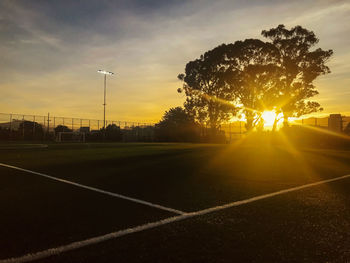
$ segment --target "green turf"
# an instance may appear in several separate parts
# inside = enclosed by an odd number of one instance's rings
[[[164,262],[220,262],[224,263],[243,262],[350,262],[350,235],[349,231],[350,223],[350,178],[345,181],[332,183],[260,201],[246,205],[167,225],[84,248],[65,253],[59,256],[37,261],[41,263],[92,262],[126,262],[130,263],[143,262],[159,263]]]
[[[267,143],[227,145],[189,144],[137,144],[110,143],[112,144],[49,144],[48,148],[0,150],[0,162],[24,168],[136,198],[188,212],[194,211],[275,191],[298,185],[335,177],[350,173],[350,151],[343,150],[311,149],[296,149],[290,146],[272,146]],[[46,179],[35,175],[15,171],[8,168],[0,168],[0,208],[4,216],[0,217],[1,231],[0,258],[19,255],[44,249],[152,221],[156,221],[172,214],[127,201],[120,200]],[[222,219],[222,232],[229,224],[241,220],[234,214]],[[120,253],[131,253],[137,246],[137,241],[132,239],[129,252],[124,246]],[[184,223],[187,233],[195,235],[196,228],[191,224]],[[250,213],[245,220],[250,223],[260,214]],[[268,204],[263,206],[274,215],[277,207]],[[211,235],[210,229],[206,232],[204,225],[200,235]],[[238,225],[240,233],[245,233],[244,226]],[[106,262],[114,260],[107,256]],[[282,201],[278,206],[286,206]],[[291,223],[286,221],[285,228]],[[277,237],[275,242],[282,242]],[[298,209],[298,202],[294,209]],[[220,242],[225,242],[226,237]],[[190,221],[195,222],[200,219]]]
[[[322,179],[350,173],[350,155],[345,151],[342,156],[333,156],[334,150],[325,150],[317,152],[311,150],[305,151],[291,152],[283,148],[261,145],[247,147],[241,146],[236,147],[229,145],[173,144],[65,144],[61,145],[51,145],[46,149],[8,151],[0,155],[2,162],[44,173],[66,179],[168,206],[186,211],[193,211],[217,205],[244,198]]]
[[[18,171],[0,167],[0,206],[1,210],[0,223],[0,259],[41,250],[71,242],[76,241],[149,222],[174,215],[164,211],[93,192],[42,178]]]

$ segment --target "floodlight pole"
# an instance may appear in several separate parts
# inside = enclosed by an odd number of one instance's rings
[[[104,113],[103,128],[105,131],[106,121],[106,75],[112,75],[115,73],[103,70],[99,70],[96,72],[103,74],[104,74],[104,104],[103,102],[104,109]]]
[[[104,74],[104,105],[103,103],[104,109],[104,117],[103,128],[105,131],[105,125],[106,121],[105,121],[106,105],[106,74]]]

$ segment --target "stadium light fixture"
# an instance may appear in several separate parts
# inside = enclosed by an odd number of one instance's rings
[[[108,75],[112,75],[115,73],[103,70],[98,70],[97,72],[103,74]]]
[[[104,116],[103,127],[105,131],[106,119],[106,76],[109,75],[114,75],[114,73],[112,72],[107,71],[103,70],[99,70],[96,72],[103,74],[104,74],[104,104],[103,102],[104,110]]]

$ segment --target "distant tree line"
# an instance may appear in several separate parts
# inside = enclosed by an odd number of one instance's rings
[[[24,121],[19,124],[18,129],[14,130],[10,130],[9,128],[1,127],[0,128],[0,139],[3,140],[41,140],[45,137],[45,132],[41,124],[31,121]]]
[[[164,142],[219,142],[224,143],[226,140],[225,134],[223,132],[219,133],[219,132],[214,135],[207,131],[209,130],[196,121],[193,115],[189,114],[184,108],[180,107],[176,107],[174,108],[170,108],[163,116],[160,122],[155,125],[155,141]]]
[[[177,108],[172,108],[168,111],[166,111],[162,119],[155,127],[155,138],[159,141],[187,142],[191,142],[198,141],[200,137],[200,128],[198,124],[197,124],[192,116],[188,115],[184,109],[180,107],[175,107]]]
[[[108,127],[95,130],[86,130],[82,129],[73,130],[64,125],[58,125],[52,130],[47,130],[39,123],[31,121],[22,121],[17,128],[1,127],[0,125],[0,140],[8,141],[9,140],[17,140],[40,141],[52,141],[57,140],[59,133],[84,133],[86,142],[103,142],[101,141],[110,142],[150,142],[156,140],[154,136],[155,131],[155,127],[150,125],[124,127],[123,129],[115,124],[106,125]],[[65,134],[68,139],[70,134]]]

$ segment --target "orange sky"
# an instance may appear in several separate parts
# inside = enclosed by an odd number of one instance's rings
[[[335,113],[350,114],[350,3],[346,1],[276,1],[195,1],[148,1],[146,5],[137,0],[128,2],[116,0],[114,4],[104,0],[97,6],[95,1],[86,1],[83,6],[69,1],[1,1],[0,6],[0,92],[0,112],[45,115],[75,117],[102,119],[103,109],[103,76],[97,73],[97,69],[105,69],[117,73],[108,79],[107,102],[107,119],[138,121],[158,121],[166,109],[184,104],[184,95],[175,91],[181,84],[176,78],[178,74],[182,73],[187,62],[197,58],[206,51],[222,43],[228,43],[247,38],[260,38],[261,30],[284,24],[288,27],[300,25],[314,31],[320,39],[319,46],[324,49],[334,49],[334,55],[329,63],[332,73],[319,78],[316,83],[320,94],[315,99],[321,103],[325,110],[323,114]]]

